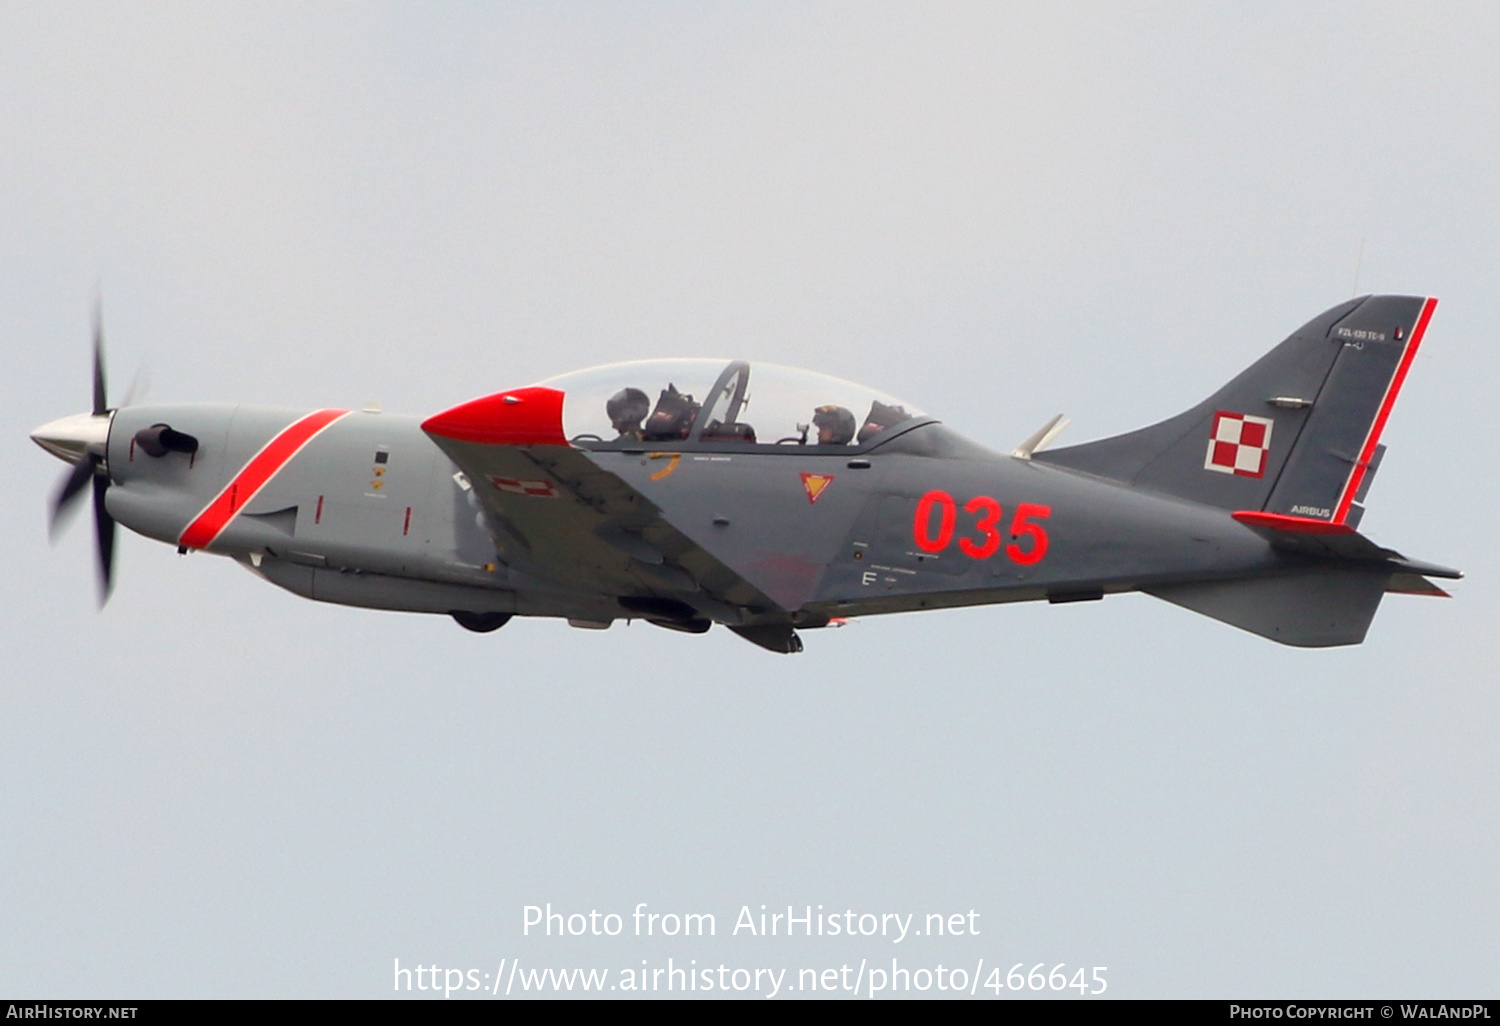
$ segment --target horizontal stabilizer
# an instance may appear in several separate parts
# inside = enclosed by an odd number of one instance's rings
[[[1454,580],[1463,579],[1464,575],[1461,571],[1439,565],[1397,556],[1387,561],[1398,571],[1423,576]]]
[[[1341,570],[1313,570],[1291,575],[1255,579],[1170,585],[1142,589],[1148,594],[1279,643],[1300,647],[1328,647],[1361,643],[1392,577],[1389,571]]]
[[[1393,549],[1384,548],[1347,526],[1306,518],[1252,511],[1242,511],[1231,514],[1235,520],[1255,530],[1278,551],[1313,557],[1377,564],[1387,572],[1455,580],[1464,578],[1462,572],[1445,566],[1409,559]]]
[[[1297,534],[1351,534],[1355,532],[1355,528],[1346,524],[1335,523],[1306,517],[1253,511],[1239,511],[1232,514],[1234,519],[1249,526]]]

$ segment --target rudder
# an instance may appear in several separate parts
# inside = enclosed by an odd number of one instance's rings
[[[1399,297],[1373,297],[1333,328],[1329,339],[1340,344],[1340,350],[1309,417],[1264,507],[1266,512],[1357,527],[1362,508],[1354,504],[1362,499],[1383,452],[1379,439],[1436,305],[1436,298]]]

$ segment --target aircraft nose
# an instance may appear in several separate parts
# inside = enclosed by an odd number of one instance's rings
[[[48,452],[67,463],[76,464],[88,451],[102,457],[105,453],[112,414],[101,414],[81,413],[49,422],[30,432],[31,439]]]

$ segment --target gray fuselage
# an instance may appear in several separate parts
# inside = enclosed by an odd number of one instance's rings
[[[720,601],[701,604],[709,620],[820,625],[833,617],[1044,598],[1063,601],[1164,584],[1271,573],[1294,562],[1222,510],[1127,488],[1095,477],[987,451],[926,420],[863,452],[819,452],[820,447],[670,446],[596,446],[581,453],[655,505],[674,528],[771,599],[771,605],[726,610]],[[353,605],[427,612],[499,612],[564,617],[593,625],[632,615],[619,601],[619,578],[607,575],[591,588],[590,562],[560,567],[487,517],[470,481],[423,431],[418,417],[355,411],[337,420],[284,463],[233,517],[207,550],[241,560],[272,582],[309,598]],[[187,526],[301,411],[242,405],[188,405],[124,408],[114,415],[108,451],[108,510],[120,523],[148,537],[177,545]],[[640,534],[596,532],[579,545],[604,545],[638,569],[639,592],[697,605],[692,573],[632,549]],[[200,439],[198,452],[147,456],[132,442],[137,430],[162,422]],[[565,494],[530,499],[548,512],[585,499]]]

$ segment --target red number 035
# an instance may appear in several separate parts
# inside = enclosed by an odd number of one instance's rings
[[[950,493],[934,489],[922,496],[917,505],[913,523],[913,538],[919,550],[929,553],[939,553],[951,545],[957,526],[957,505]],[[1045,556],[1048,546],[1048,537],[1042,525],[1036,522],[1051,515],[1051,507],[1032,503],[1018,503],[1009,527],[1012,541],[1005,545],[1005,553],[1014,562],[1021,565],[1034,565]],[[961,536],[958,540],[959,551],[973,559],[987,559],[999,551],[1002,539],[999,527],[1004,512],[1000,503],[990,496],[976,496],[963,505],[965,513],[978,515],[973,527],[977,537]]]

